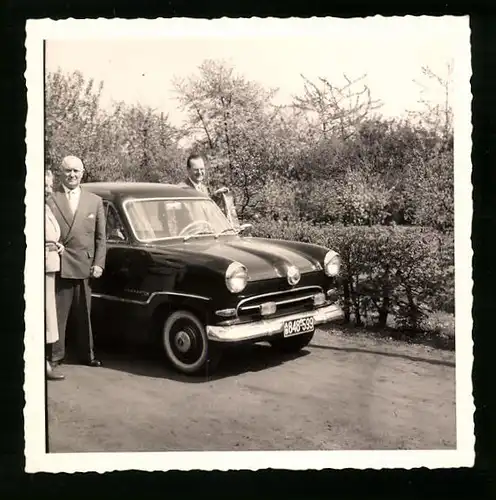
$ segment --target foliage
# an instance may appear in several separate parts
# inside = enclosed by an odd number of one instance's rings
[[[81,157],[90,170],[93,170],[94,161],[102,152],[100,148],[109,127],[104,127],[106,117],[100,107],[100,100],[102,89],[102,84],[95,88],[93,80],[86,81],[78,71],[68,77],[58,73],[47,74],[46,91],[46,156],[45,161],[52,169],[56,169],[64,156],[71,154]]]
[[[361,225],[382,224],[422,225],[444,230],[453,228],[453,146],[451,140],[445,141],[433,132],[412,123],[374,118],[363,122],[357,129],[353,137],[344,142],[334,140],[320,139],[313,149],[305,147],[297,157],[294,177],[301,183],[300,196],[297,202],[300,218],[318,223],[337,223]]]
[[[423,111],[419,113],[411,113],[412,116],[429,129],[445,139],[448,139],[453,136],[453,110],[451,100],[451,93],[453,85],[454,61],[452,60],[446,65],[445,74],[441,75],[434,73],[430,67],[424,65],[421,69],[421,73],[423,81],[415,81],[421,90],[420,102],[423,106]],[[441,95],[442,99],[433,100],[428,94],[437,93]]]
[[[359,326],[368,318],[382,326],[386,325],[389,315],[393,316],[398,326],[414,331],[419,330],[428,313],[442,308],[453,313],[453,300],[442,300],[454,296],[454,255],[453,234],[445,234],[437,230],[419,227],[383,226],[317,226],[303,222],[288,224],[282,221],[254,221],[254,234],[258,236],[316,243],[337,251],[342,259],[341,299],[349,320],[353,317]]]
[[[184,177],[183,158],[181,152],[177,146],[177,132],[168,122],[167,116],[156,113],[149,107],[121,105],[114,113],[116,117],[116,129],[118,133],[116,139],[120,142],[121,158],[121,165],[124,179],[129,180],[153,182],[179,182]]]
[[[431,314],[424,320],[423,327],[424,331],[430,332],[439,336],[444,337],[449,337],[453,338],[455,333],[455,318],[453,314],[448,313],[441,311],[436,311]]]
[[[343,74],[345,82],[340,86],[335,85],[325,78],[318,78],[318,84],[301,75],[304,81],[304,91],[302,96],[295,96],[294,103],[295,107],[310,113],[314,126],[316,125],[324,137],[331,134],[336,135],[344,139],[350,137],[355,132],[356,128],[371,111],[380,107],[381,103],[372,99],[369,88],[366,84],[360,89],[357,85],[365,80],[365,75],[357,79],[352,80]]]
[[[129,106],[119,103],[110,109],[104,109],[101,103],[102,84],[96,87],[93,80],[86,81],[79,72],[68,75],[57,72],[47,74],[46,89],[46,165],[56,170],[65,155],[75,155],[81,158],[87,170],[86,181],[109,180],[146,180],[177,181],[182,173],[183,155],[177,144],[175,131],[165,115],[155,113],[152,109],[139,106]]]
[[[67,153],[82,157],[88,171],[87,180],[135,180],[176,182],[184,176],[184,160],[189,152],[179,145],[186,139],[191,149],[201,149],[209,160],[209,180],[213,188],[228,184],[234,193],[240,218],[249,218],[257,214],[274,219],[298,219],[319,223],[363,225],[392,224],[427,226],[450,231],[453,227],[453,140],[447,125],[440,130],[420,123],[384,119],[370,114],[377,104],[371,98],[367,87],[356,89],[363,79],[349,80],[340,88],[321,78],[316,84],[305,78],[304,95],[295,97],[294,107],[280,107],[270,104],[276,90],[267,90],[235,73],[232,67],[217,61],[206,61],[199,67],[199,74],[174,82],[180,104],[187,113],[187,121],[180,130],[171,126],[166,115],[145,107],[120,103],[106,110],[101,103],[102,86],[85,80],[81,74],[64,75],[60,72],[47,74],[46,97],[46,163],[55,168]],[[314,126],[316,113],[326,132]],[[429,109],[428,119],[436,110]]]

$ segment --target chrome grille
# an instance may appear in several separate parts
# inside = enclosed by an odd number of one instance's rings
[[[242,300],[237,307],[237,314],[239,317],[248,316],[259,316],[262,304],[269,302],[275,302],[277,309],[275,315],[302,311],[313,308],[313,300],[315,295],[324,292],[320,286],[309,286],[282,291],[264,294],[259,295]]]

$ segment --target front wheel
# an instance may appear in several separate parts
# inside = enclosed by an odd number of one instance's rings
[[[314,335],[314,331],[309,333],[301,334],[296,336],[285,338],[281,338],[276,340],[270,341],[271,346],[281,352],[288,353],[294,353],[299,351],[310,343]]]
[[[176,370],[185,374],[190,375],[202,373],[206,371],[211,372],[215,369],[220,359],[220,353],[209,343],[204,326],[196,316],[188,311],[180,310],[172,313],[165,321],[162,331],[162,341],[165,352],[168,359]]]

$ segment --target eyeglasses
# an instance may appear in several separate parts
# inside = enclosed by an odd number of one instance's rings
[[[82,175],[83,171],[84,170],[76,169],[62,169],[62,172],[65,174],[73,173],[77,174],[81,173]]]

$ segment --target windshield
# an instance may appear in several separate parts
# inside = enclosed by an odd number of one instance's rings
[[[191,237],[196,235],[225,233],[231,230],[235,231],[218,206],[211,199],[167,199],[154,199],[132,200],[126,202],[125,207],[132,229],[137,239],[145,241],[182,237]]]

